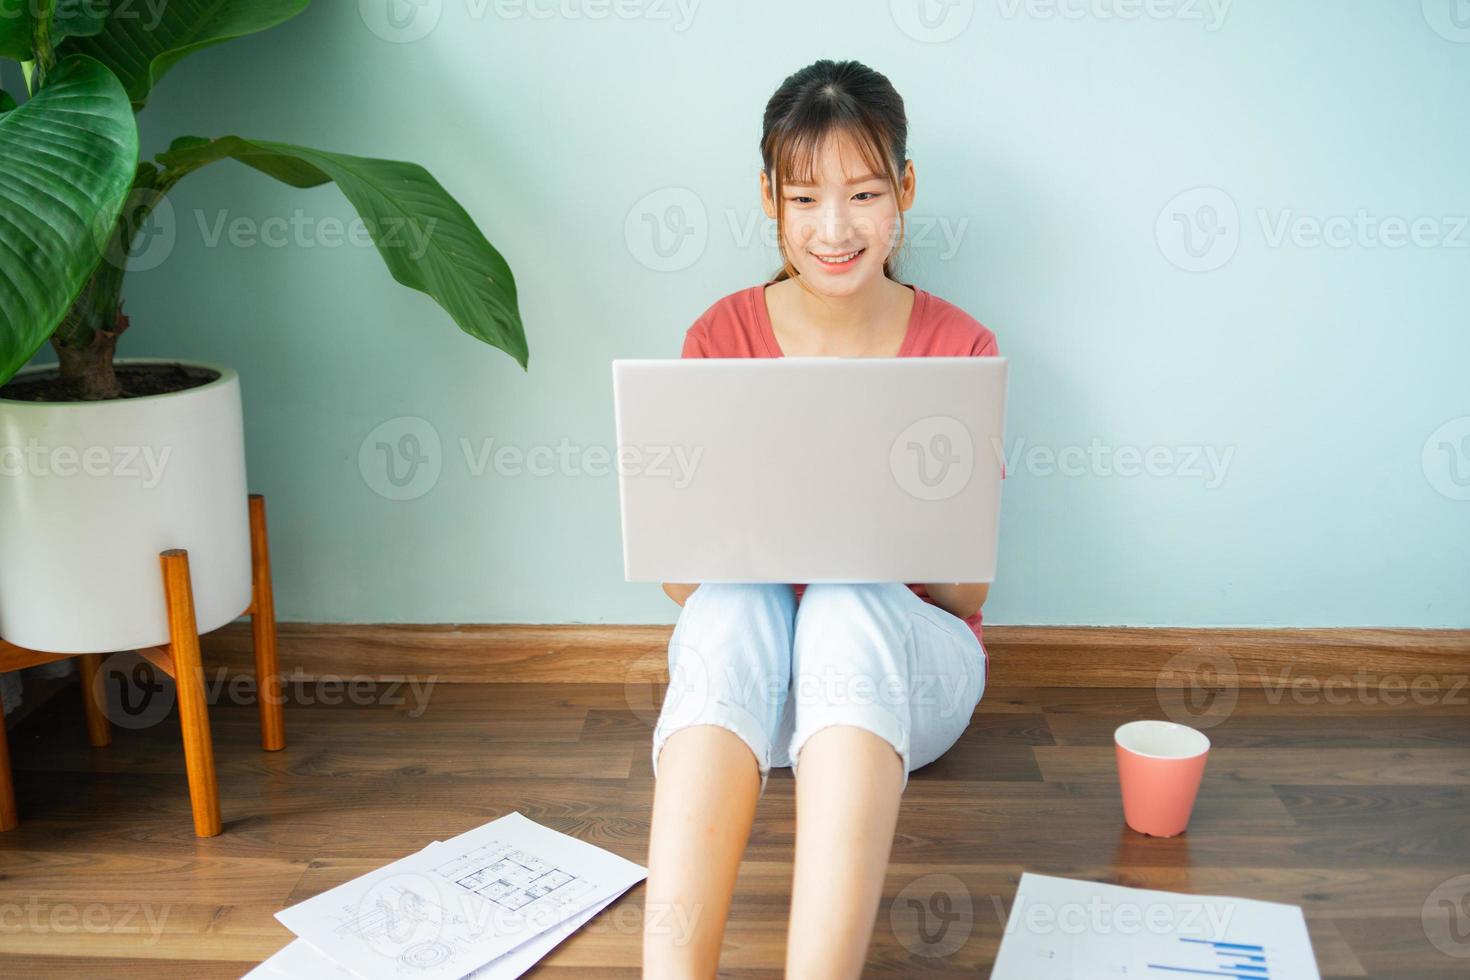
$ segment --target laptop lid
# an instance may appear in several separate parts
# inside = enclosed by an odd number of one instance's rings
[[[632,582],[988,582],[994,580],[1001,485],[1007,358],[962,356],[897,358],[842,357],[614,359],[613,374],[625,579]]]

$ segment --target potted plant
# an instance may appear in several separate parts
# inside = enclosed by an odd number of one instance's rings
[[[0,0],[0,56],[22,62],[26,100],[0,92],[0,639],[26,649],[61,653],[99,653],[161,645],[170,641],[158,555],[167,548],[188,550],[198,631],[208,632],[240,616],[251,602],[251,555],[239,379],[229,365],[115,357],[119,338],[129,326],[120,301],[127,259],[148,216],[174,185],[201,167],[229,158],[300,189],[333,181],[354,205],[394,279],[432,297],[467,334],[507,353],[526,369],[528,354],[511,269],[463,209],[423,168],[411,163],[366,158],[239,136],[177,138],[156,160],[139,160],[136,113],[176,62],[212,45],[268,29],[303,12],[310,0],[232,0],[226,3],[145,5],[128,0]],[[48,339],[58,356],[57,366],[20,370]]]

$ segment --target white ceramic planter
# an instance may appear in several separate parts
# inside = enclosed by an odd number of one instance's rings
[[[159,552],[176,547],[188,550],[198,631],[205,634],[241,616],[250,604],[252,592],[248,505],[240,390],[237,373],[221,364],[125,357],[118,364],[178,363],[220,372],[219,379],[181,392],[101,402],[41,403],[0,399],[0,638],[26,648],[59,653],[112,652],[165,644],[169,637]]]

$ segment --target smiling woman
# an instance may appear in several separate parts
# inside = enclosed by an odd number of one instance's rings
[[[676,940],[652,925],[644,933],[644,976],[713,976],[742,851],[772,767],[797,769],[797,847],[786,962],[786,975],[857,977],[865,961],[907,774],[946,753],[964,732],[989,676],[980,623],[989,583],[744,583],[664,583],[682,609],[669,648],[670,687],[654,735],[652,759],[656,782],[649,860],[648,909],[674,905],[701,910],[695,937]],[[895,276],[895,260],[916,188],[914,163],[905,157],[907,130],[903,102],[886,77],[859,63],[821,60],[787,78],[766,106],[759,189],[765,214],[776,221],[783,265],[772,280],[730,293],[709,307],[684,335],[683,357],[840,357],[996,356],[996,336],[962,309]],[[834,675],[885,695],[880,704],[831,690]],[[947,692],[948,707],[935,706],[931,684]]]

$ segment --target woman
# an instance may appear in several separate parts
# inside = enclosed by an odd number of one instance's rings
[[[654,978],[714,977],[740,859],[771,767],[791,766],[796,774],[797,841],[785,974],[792,978],[859,977],[866,957],[907,774],[942,755],[964,731],[988,679],[980,612],[989,587],[982,583],[664,584],[664,590],[683,607],[669,646],[670,687],[653,735],[653,765],[656,776],[644,928],[643,975]],[[761,205],[776,222],[784,267],[771,282],[732,293],[712,305],[685,334],[684,357],[871,356],[997,355],[995,336],[961,309],[894,277],[892,262],[915,191],[914,166],[906,157],[907,126],[902,100],[884,76],[858,63],[821,60],[786,79],[766,107],[762,140]]]

